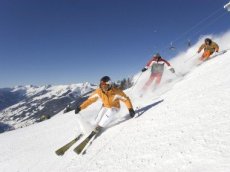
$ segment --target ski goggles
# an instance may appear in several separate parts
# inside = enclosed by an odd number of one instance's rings
[[[113,83],[110,81],[106,81],[108,82],[101,81],[100,85],[103,86],[109,86]]]

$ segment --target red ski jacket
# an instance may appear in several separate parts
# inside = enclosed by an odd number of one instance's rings
[[[145,68],[150,68],[151,66],[151,72],[154,73],[163,73],[164,69],[164,64],[165,64],[170,68],[168,69],[172,68],[169,62],[162,58],[153,57],[147,64]]]

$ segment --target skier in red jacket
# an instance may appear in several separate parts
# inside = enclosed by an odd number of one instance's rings
[[[149,68],[151,68],[151,74],[148,80],[145,84],[143,88],[142,87],[142,91],[147,90],[149,86],[150,86],[154,79],[156,79],[156,86],[158,86],[160,84],[163,72],[164,72],[164,64],[166,64],[167,65],[169,70],[173,73],[175,73],[175,72],[174,68],[172,68],[169,62],[162,58],[160,54],[158,53],[156,54],[152,57],[152,58],[142,70],[142,72],[144,72]]]

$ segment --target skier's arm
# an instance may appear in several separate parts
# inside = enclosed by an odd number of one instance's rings
[[[169,67],[171,67],[171,64],[167,61],[163,59],[161,60]]]
[[[154,58],[151,59],[151,61],[150,59],[146,65],[146,69],[147,68],[152,66],[154,62]]]
[[[114,99],[118,99],[125,103],[125,104],[128,109],[132,109],[133,107],[131,102],[128,96],[121,90],[116,90],[116,94]]]
[[[153,57],[151,60],[149,60],[145,67],[142,69],[142,72],[146,71],[150,66],[152,66],[154,59],[153,61]]]
[[[161,60],[164,61],[165,64],[167,65],[168,69],[169,70],[173,73],[175,73],[175,70],[174,69],[169,62],[163,59]]]
[[[217,43],[214,43],[215,51],[218,52],[219,51],[219,47]]]
[[[122,90],[118,90],[118,95],[115,96],[120,100],[124,102],[127,107],[128,108],[130,117],[132,117],[132,119],[135,115],[135,110],[134,112],[132,104],[129,98]]]
[[[202,50],[203,48],[204,50],[205,44],[202,44],[198,50],[197,52],[200,53]]]
[[[97,90],[95,90],[89,98],[80,105],[80,110],[84,109],[93,103],[96,102],[99,97]]]
[[[118,99],[122,101],[126,104],[127,108],[128,108],[130,117],[132,117],[132,119],[135,115],[135,110],[134,112],[132,104],[128,96],[121,90],[117,90],[116,93],[115,98],[113,99]]]

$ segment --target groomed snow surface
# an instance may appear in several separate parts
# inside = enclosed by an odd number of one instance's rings
[[[166,70],[164,76],[161,86],[156,90],[149,89],[143,97],[139,98],[139,91],[149,76],[149,71],[143,73],[135,87],[125,91],[130,97],[135,108],[138,108],[139,116],[136,118],[127,120],[128,114],[127,108],[123,105],[115,120],[92,144],[87,150],[86,154],[80,156],[73,152],[75,145],[61,157],[55,155],[55,150],[62,146],[72,139],[80,133],[79,121],[79,117],[72,112],[65,114],[60,113],[51,119],[22,129],[4,133],[0,135],[0,172],[98,172],[177,172],[230,172],[230,74],[230,51],[224,54],[211,59],[200,65],[196,66],[198,56],[194,54],[204,38],[186,52],[180,54],[169,62],[175,67],[177,76],[171,73]],[[80,112],[82,118],[92,123],[101,106],[101,102],[97,102],[86,109]],[[230,32],[221,35],[211,37],[220,44],[221,49],[225,49],[230,48]],[[140,74],[139,72],[134,79],[137,79]],[[185,61],[191,57],[191,60]]]

